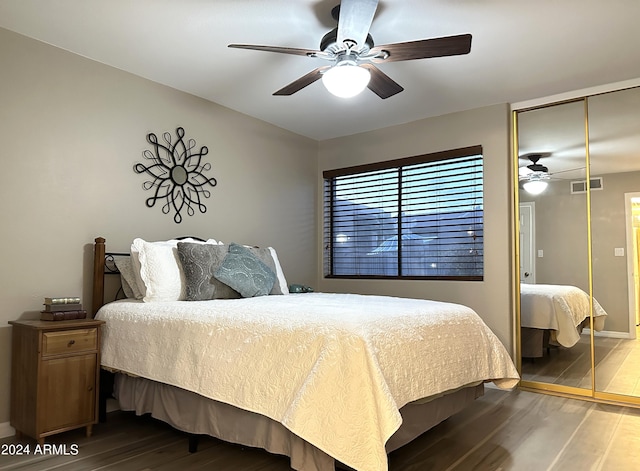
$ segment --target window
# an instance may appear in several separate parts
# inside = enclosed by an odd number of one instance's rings
[[[483,280],[483,174],[482,147],[475,146],[467,148],[324,172],[325,195],[324,202],[325,276],[356,278],[399,278],[473,280]]]

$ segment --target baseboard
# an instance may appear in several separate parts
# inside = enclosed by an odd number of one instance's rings
[[[626,332],[612,331],[595,331],[594,334],[595,337],[603,337],[623,339],[631,339],[633,338],[631,334]],[[586,328],[583,330],[583,334],[589,334],[591,329]]]
[[[10,426],[9,422],[4,422],[6,423],[0,423],[0,438],[8,437],[11,436],[15,435],[15,430],[14,428]]]
[[[15,435],[15,428],[11,427],[9,421],[4,423],[0,423],[0,438],[3,438]],[[111,412],[119,410],[119,404],[117,400],[113,399],[109,399],[107,402],[107,412]]]

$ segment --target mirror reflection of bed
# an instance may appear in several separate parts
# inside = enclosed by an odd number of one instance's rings
[[[526,358],[534,358],[542,356],[544,349],[548,350],[552,347],[572,348],[579,341],[584,328],[591,328],[591,317],[593,317],[593,329],[598,332],[603,331],[607,314],[596,299],[593,300],[593,316],[591,312],[591,301],[587,293],[575,286],[521,283],[521,311],[522,355]]]
[[[547,106],[518,111],[518,164],[523,174],[531,163],[530,154],[542,154],[537,161],[548,169],[547,188],[539,194],[531,194],[523,188],[521,175],[519,188],[520,216],[520,269],[522,289],[521,304],[522,380],[573,387],[626,396],[640,396],[640,341],[637,334],[639,294],[637,276],[639,255],[637,234],[640,227],[640,112],[640,88],[629,88]],[[593,295],[595,316],[601,306],[606,314],[603,326],[594,317],[593,348],[594,379],[592,379],[592,354],[590,320],[588,315],[583,326],[577,325],[577,342],[558,343],[558,331],[543,325],[526,325],[527,291],[540,291],[542,286],[571,286]],[[584,188],[588,178],[592,187],[589,202]]]
[[[575,286],[522,283],[520,287],[521,297],[521,352],[523,360],[523,373],[529,380],[555,383],[559,381],[569,386],[590,388],[591,381],[590,362],[583,361],[590,358],[590,334],[584,330],[591,329],[591,300],[586,292]],[[593,326],[595,333],[604,331],[607,314],[596,299],[593,299]]]

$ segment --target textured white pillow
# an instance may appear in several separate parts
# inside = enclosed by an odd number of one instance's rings
[[[184,300],[186,295],[185,280],[177,253],[177,246],[178,240],[174,239],[166,241],[148,242],[140,238],[135,238],[131,247],[131,255],[136,275],[136,282],[145,302],[163,302]],[[181,240],[187,242],[218,244],[213,238],[204,242],[189,238]]]
[[[276,283],[279,283],[281,292],[284,294],[289,294],[288,285],[281,266],[277,255],[275,249],[272,247],[268,247],[269,251],[270,251],[274,261],[276,269],[276,274],[277,278]]]

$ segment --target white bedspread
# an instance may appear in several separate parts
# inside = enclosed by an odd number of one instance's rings
[[[193,302],[143,303],[139,301],[119,301],[103,306],[96,317],[106,321],[103,337],[102,365],[193,391],[207,397],[267,416],[282,423],[291,431],[340,461],[359,471],[387,470],[385,443],[401,423],[399,408],[409,402],[483,380],[492,380],[500,388],[512,388],[517,384],[518,374],[505,348],[474,311],[464,306],[423,300],[343,294],[309,293],[244,299]]]
[[[553,340],[565,347],[571,347],[577,343],[581,335],[577,328],[590,314],[590,303],[589,296],[582,290],[574,286],[559,285],[529,284],[521,283],[521,325],[525,327],[543,329],[552,329],[554,336]],[[593,304],[594,327],[598,332],[603,329],[607,314],[594,297]]]

